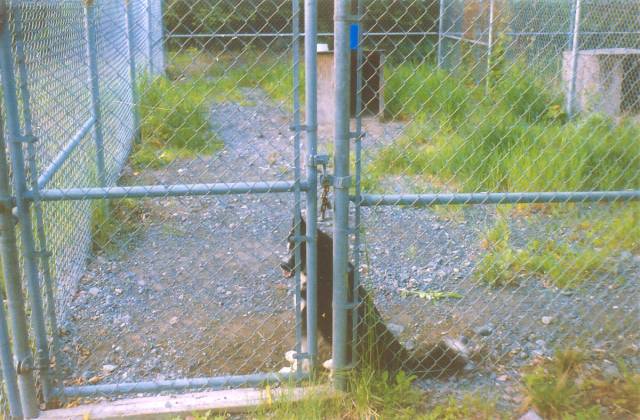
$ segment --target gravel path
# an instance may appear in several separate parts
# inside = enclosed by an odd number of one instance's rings
[[[125,381],[238,374],[277,370],[285,364],[283,353],[293,347],[292,285],[281,276],[278,264],[283,255],[293,207],[293,194],[271,194],[144,200],[145,221],[126,252],[93,259],[73,303],[64,350],[72,362],[66,374],[68,383],[113,383]],[[505,405],[518,404],[517,384],[520,368],[535,358],[550,356],[555,347],[579,343],[600,352],[622,354],[635,366],[640,366],[638,329],[640,285],[640,256],[626,253],[618,258],[615,278],[627,279],[613,284],[611,276],[566,293],[545,286],[537,279],[524,280],[518,287],[494,288],[478,283],[472,272],[483,252],[478,235],[494,223],[496,211],[492,206],[474,206],[455,210],[392,208],[364,209],[363,278],[375,292],[376,303],[409,347],[448,336],[463,338],[472,350],[474,363],[465,375],[445,381],[422,381],[422,385],[439,394],[472,390],[499,395]],[[212,156],[177,162],[165,168],[129,175],[131,183],[226,182],[252,180],[288,180],[293,178],[292,142],[287,112],[273,105],[262,92],[246,91],[246,102],[216,104],[211,111],[212,126],[224,143],[224,149]],[[549,220],[543,216],[511,219],[514,243],[548,235]],[[393,141],[403,131],[403,124],[366,121],[368,148],[378,148]],[[398,289],[432,292],[456,292],[462,297],[429,302],[417,296],[403,296]],[[331,136],[330,127],[320,127],[321,149]],[[400,181],[389,178],[382,184],[396,190]]]

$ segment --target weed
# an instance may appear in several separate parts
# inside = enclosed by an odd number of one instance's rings
[[[586,358],[583,352],[573,349],[558,351],[552,360],[543,362],[524,375],[524,385],[526,397],[525,402],[525,407],[534,407],[543,418],[584,419],[617,418],[633,418],[640,413],[640,374],[630,372],[621,364],[622,375],[611,379],[605,379],[595,371],[586,369],[584,365]]]
[[[612,274],[612,265],[607,263],[622,250],[636,252],[640,247],[638,240],[640,212],[640,206],[633,204],[615,205],[595,207],[581,216],[567,210],[562,214],[557,215],[561,220],[560,230],[565,229],[572,233],[565,239],[530,240],[524,249],[515,249],[510,242],[511,230],[505,217],[500,217],[494,226],[485,233],[480,245],[488,251],[479,262],[476,271],[476,276],[491,285],[496,286],[507,285],[518,281],[527,275],[541,278],[545,283],[562,288],[574,287],[586,281],[595,279],[598,274]]]
[[[93,249],[94,253],[104,252],[109,253],[124,249],[140,229],[140,225],[144,220],[144,211],[140,201],[135,199],[119,199],[107,201],[98,201],[94,202],[92,214],[92,229]]]
[[[425,417],[426,420],[479,420],[508,418],[497,411],[495,402],[486,399],[471,395],[465,395],[461,402],[452,397],[450,397],[446,404],[437,405]]]
[[[140,112],[141,122],[140,134],[141,138],[140,142],[134,145],[134,150],[130,158],[131,165],[137,169],[143,169],[149,167],[161,167],[179,158],[188,158],[205,153],[211,153],[221,148],[222,144],[216,137],[209,124],[208,117],[208,93],[213,89],[211,85],[203,81],[173,81],[162,77],[158,77],[152,80],[143,81],[140,88],[141,94]]]

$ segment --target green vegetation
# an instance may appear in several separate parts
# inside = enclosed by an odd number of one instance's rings
[[[574,212],[557,215],[562,221],[560,226],[554,226],[554,231],[570,231],[565,239],[530,240],[524,248],[515,249],[511,242],[511,229],[505,216],[500,217],[492,228],[485,233],[481,244],[488,251],[479,262],[476,271],[477,277],[494,286],[508,285],[530,276],[541,278],[547,284],[562,288],[575,287],[586,281],[594,279],[598,274],[613,273],[614,264],[608,264],[609,260],[623,250],[634,252],[640,251],[640,207],[636,204],[603,206],[581,215]]]
[[[526,397],[526,406],[533,407],[544,418],[580,419],[635,418],[640,414],[640,374],[631,372],[620,362],[619,367],[621,374],[613,377],[605,377],[597,371],[587,369],[585,364],[586,358],[580,351],[571,349],[556,353],[554,359],[535,366],[524,377],[524,385]]]
[[[200,154],[211,153],[221,147],[221,143],[216,137],[209,124],[208,117],[208,110],[209,100],[207,95],[211,88],[206,82],[191,79],[182,81],[172,81],[161,77],[150,80],[145,80],[140,87],[140,115],[141,121],[140,134],[141,138],[139,142],[134,145],[134,150],[130,158],[130,162],[135,169],[141,169],[149,167],[160,167],[180,158],[188,158]]]
[[[453,75],[425,63],[405,63],[387,70],[387,84],[385,93],[387,118],[411,121],[402,138],[382,150],[367,170],[376,181],[388,174],[402,174],[429,177],[437,176],[441,183],[467,191],[516,191],[581,190],[638,188],[640,184],[638,166],[640,126],[633,121],[623,118],[616,120],[599,115],[590,115],[567,122],[562,107],[562,97],[541,80],[517,64],[508,69],[494,69],[490,89],[465,75]],[[370,187],[376,186],[369,178]]]
[[[102,252],[105,253],[113,253],[125,249],[136,233],[140,231],[140,227],[143,222],[144,211],[142,207],[142,201],[135,199],[119,199],[107,201],[94,201],[92,215],[92,231],[93,249],[94,253]]]

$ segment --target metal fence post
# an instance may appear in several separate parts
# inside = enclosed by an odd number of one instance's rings
[[[304,4],[305,32],[305,109],[307,152],[307,177],[306,210],[307,221],[306,225],[307,287],[307,350],[312,371],[316,368],[317,360],[317,212],[317,168],[315,160],[317,153],[317,0],[305,0]]]
[[[445,0],[440,0],[439,5],[438,31],[437,52],[437,64],[438,68],[443,68],[444,61],[443,52],[444,30]]]
[[[40,199],[38,181],[38,171],[36,159],[36,152],[34,144],[35,139],[33,130],[30,95],[28,85],[28,73],[24,48],[21,14],[18,10],[14,12],[15,48],[18,67],[20,98],[22,102],[22,116],[24,123],[24,132],[25,138],[33,140],[27,142],[27,158],[30,175],[30,183],[33,193],[33,203],[36,220],[36,232],[39,250],[37,254],[40,258],[46,297],[48,302],[46,315],[51,328],[53,352],[57,355],[60,347],[57,332],[57,321],[55,311],[55,303],[49,258],[50,254],[47,247],[42,206]],[[47,403],[51,392],[48,385],[43,385],[43,395]],[[60,386],[63,386],[61,378],[57,378]]]
[[[141,134],[140,129],[139,99],[137,82],[137,74],[135,52],[136,48],[135,41],[134,20],[133,16],[132,5],[133,0],[126,0],[125,4],[126,10],[127,39],[128,43],[129,69],[131,84],[133,121],[134,127],[134,141],[140,141]]]
[[[99,78],[97,58],[97,44],[95,14],[95,4],[94,0],[87,0],[85,3],[85,24],[87,36],[87,52],[89,68],[89,80],[91,88],[92,116],[94,119],[94,131],[96,147],[96,165],[97,167],[99,186],[106,186],[106,177],[104,155],[103,126],[102,127],[101,107],[99,87]]]
[[[150,76],[154,76],[153,51],[153,33],[152,29],[153,21],[153,16],[151,8],[151,4],[153,0],[146,0],[147,12],[147,33],[148,55],[148,72]]]
[[[571,46],[571,58],[570,75],[569,88],[567,100],[567,113],[570,118],[574,116],[575,112],[576,88],[577,71],[578,61],[579,33],[581,8],[581,0],[575,0],[574,5],[574,10]]]
[[[4,346],[9,344],[9,339],[2,334],[2,367],[10,403],[11,415],[33,417],[38,416],[38,406],[32,369],[24,369],[32,364],[33,358],[30,350],[24,300],[21,284],[15,227],[15,220],[12,214],[12,206],[10,197],[9,172],[4,135],[4,125],[2,120],[0,124],[0,196],[3,200],[0,210],[0,253],[2,260],[2,270],[5,286],[8,312],[10,316],[12,335],[11,340],[18,368],[15,368],[13,360],[6,361],[8,349]],[[16,373],[19,391],[15,390],[15,382]],[[14,398],[19,397],[19,404]]]
[[[27,187],[27,177],[25,171],[25,163],[22,147],[23,143],[32,143],[35,139],[32,134],[28,136],[21,135],[20,128],[20,120],[15,75],[13,69],[13,60],[11,36],[8,25],[3,24],[2,41],[2,75],[9,144],[9,150],[13,174],[12,178],[20,229],[28,294],[31,305],[31,319],[37,354],[37,366],[39,370],[43,396],[46,402],[51,394],[49,372],[50,365],[47,335],[40,286],[37,258],[38,254],[36,250],[31,218],[29,203],[24,197]],[[26,75],[22,42],[19,13],[14,16],[14,23],[16,39],[16,50],[19,54],[17,63],[22,74]],[[26,83],[24,76],[21,83]],[[21,90],[27,89],[25,84]],[[28,146],[32,150],[33,145]],[[3,23],[7,22],[4,17]]]
[[[349,362],[355,365],[358,359],[357,346],[358,339],[357,334],[357,329],[359,321],[358,316],[358,308],[361,303],[359,289],[361,281],[360,270],[360,260],[361,234],[360,230],[361,220],[361,213],[360,198],[361,194],[362,146],[363,131],[362,124],[362,110],[363,106],[362,102],[363,76],[362,72],[364,63],[362,43],[362,29],[357,30],[356,55],[356,84],[355,107],[355,143],[354,147],[355,155],[355,218],[354,223],[355,231],[354,238],[353,253],[355,271],[354,272],[354,282],[352,290],[353,301],[352,320],[352,335],[351,350],[352,360]],[[357,0],[357,14],[358,18],[362,18],[364,11],[363,0]]]
[[[11,342],[5,312],[4,303],[0,303],[0,363],[3,379],[6,389],[10,415],[15,418],[23,417],[17,380],[17,373],[14,364],[13,356],[11,348]],[[6,223],[13,223],[11,212],[11,200],[9,196],[7,174],[8,176],[4,137],[4,124],[0,108],[0,234],[3,239],[0,242],[0,255],[2,256],[3,268],[6,264],[4,250],[6,239],[4,234],[11,234],[7,230]],[[13,236],[15,246],[15,235],[14,238]]]
[[[8,310],[11,317],[11,322],[13,350],[17,363],[18,383],[23,415],[27,417],[36,417],[39,411],[33,374],[33,358],[30,350],[28,334],[27,319],[22,291],[19,260],[15,229],[15,221],[12,215],[12,205],[2,205],[0,209],[0,250],[7,297]],[[12,109],[13,115],[8,125],[9,141],[18,141],[19,131],[17,113],[17,101],[13,68],[11,33],[8,22],[8,6],[6,1],[1,1],[0,6],[1,17],[0,52],[0,67],[3,86],[4,105],[7,110]],[[0,136],[0,197],[8,198],[10,194],[9,179],[9,171],[4,140],[4,136]]]
[[[351,92],[350,75],[349,23],[353,21],[350,0],[335,0],[334,30],[335,34],[334,52],[335,82],[334,178],[334,194],[333,263],[333,330],[332,345],[333,353],[332,357],[335,376],[335,387],[340,390],[345,390],[347,385],[345,373],[348,364],[347,355],[347,316],[348,307],[347,303],[348,279],[348,243],[349,189],[351,182],[349,174],[350,108],[350,96]]]
[[[492,60],[494,37],[494,0],[490,0],[489,7],[489,24],[487,52],[487,64],[486,85],[486,89],[488,93],[490,86],[490,81]]]

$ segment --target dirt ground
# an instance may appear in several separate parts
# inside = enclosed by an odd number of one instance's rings
[[[282,277],[278,264],[286,253],[285,241],[291,222],[294,194],[249,195],[149,199],[142,202],[144,221],[127,246],[115,253],[99,255],[91,261],[72,305],[63,351],[68,364],[65,373],[66,383],[111,383],[277,371],[287,364],[283,354],[294,347],[293,284]],[[421,384],[442,393],[483,390],[505,398],[505,404],[515,404],[507,389],[519,381],[519,369],[537,357],[548,357],[557,347],[578,343],[599,350],[623,355],[636,366],[640,366],[637,323],[640,319],[640,256],[621,256],[619,272],[628,280],[615,289],[607,279],[564,294],[532,280],[515,287],[493,288],[478,283],[471,274],[482,252],[478,235],[495,220],[495,207],[466,207],[451,214],[437,210],[390,207],[364,210],[363,279],[375,295],[376,303],[409,348],[448,336],[463,339],[472,351],[474,362],[463,376],[442,381],[426,381]],[[213,155],[175,162],[165,168],[126,174],[128,182],[138,184],[293,180],[293,145],[287,112],[274,105],[261,91],[246,91],[247,103],[223,103],[212,106],[211,125],[224,143],[224,149]],[[393,141],[403,131],[403,124],[366,121],[367,146],[371,151]],[[544,220],[513,220],[515,235],[545,235]],[[462,297],[430,301],[401,294],[401,289],[455,292]],[[330,126],[319,130],[322,145],[331,137]],[[404,180],[384,180],[400,189]],[[321,226],[330,230],[330,221]]]

